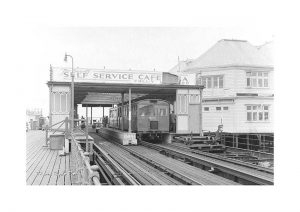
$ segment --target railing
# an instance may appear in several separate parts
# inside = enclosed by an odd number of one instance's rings
[[[95,165],[90,165],[90,154],[92,153],[86,152],[84,151],[79,143],[75,138],[74,136],[74,132],[71,132],[69,128],[70,120],[66,117],[65,120],[63,120],[55,124],[50,126],[46,126],[46,141],[45,146],[48,146],[48,140],[49,142],[48,133],[49,131],[53,131],[53,134],[59,131],[60,132],[64,132],[64,133],[67,139],[68,137],[71,144],[70,160],[74,160],[72,162],[73,165],[74,163],[74,167],[71,167],[73,172],[75,171],[76,172],[72,174],[73,181],[77,184],[90,185],[101,185],[100,180],[99,170],[99,166]],[[65,124],[65,129],[61,131],[61,127]],[[52,128],[58,125],[60,126],[54,130],[54,132]],[[82,131],[87,134],[87,131]],[[82,121],[84,120],[80,120],[78,121]],[[83,121],[87,122],[87,120]]]
[[[84,151],[76,140],[72,134],[71,136],[71,150],[72,158],[70,158],[77,162],[75,162],[75,168],[77,176],[79,179],[77,177],[77,182],[79,182],[79,184],[83,184],[90,185],[90,184],[97,185],[101,185],[99,171],[98,173],[99,167],[96,165],[90,165],[90,153]]]
[[[67,117],[65,119],[61,121],[49,126],[47,125],[46,124],[45,130],[46,134],[45,132],[45,143],[44,147],[48,147],[48,143],[49,139],[48,137],[49,131],[53,131],[52,135],[53,134],[54,134],[59,131],[60,132],[64,132],[66,136],[67,135],[69,134],[69,128],[68,126],[70,121],[69,121]],[[60,124],[59,127],[54,130],[52,128],[57,125]],[[61,128],[65,123],[65,128],[64,130],[60,130]]]
[[[230,133],[225,132],[221,133],[221,143],[229,147],[244,149],[248,150],[264,152],[273,154],[274,152],[274,135],[270,134],[266,134],[262,135],[258,134],[248,134]],[[213,132],[205,132],[205,136],[206,135],[214,136],[216,134]]]
[[[233,138],[233,135],[227,134],[222,134],[222,138],[221,139],[222,143],[226,145],[226,146],[244,149],[256,151],[259,151],[273,154],[274,152],[274,136],[272,135],[263,135],[259,138],[260,135],[254,134],[248,135],[248,137],[244,135],[245,136],[241,135],[242,136],[236,135],[239,139]]]

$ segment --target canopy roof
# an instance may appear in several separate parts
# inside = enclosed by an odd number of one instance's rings
[[[125,101],[128,101],[128,95],[129,89],[131,87],[132,99],[137,98],[144,97],[159,98],[168,100],[176,98],[176,89],[195,89],[204,88],[203,86],[195,85],[189,85],[167,84],[140,84],[108,83],[92,83],[74,82],[74,104],[82,104],[102,106],[107,106],[113,104],[117,104],[121,103],[121,94],[124,93]],[[66,85],[70,86],[71,82],[60,82],[50,81],[46,84],[51,85]]]

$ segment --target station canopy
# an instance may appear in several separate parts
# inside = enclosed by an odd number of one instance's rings
[[[175,101],[176,97],[176,89],[199,89],[199,85],[196,85],[196,78],[194,74],[188,74],[176,75],[166,72],[155,72],[126,70],[94,69],[88,69],[76,68],[74,71],[74,104],[83,104],[83,106],[96,107],[102,106],[109,107],[113,105],[122,103],[122,92],[124,95],[124,102],[129,101],[129,89],[131,89],[131,99],[156,98],[164,99],[168,101]],[[50,80],[47,85],[70,85],[71,81],[71,68],[61,68],[51,67],[50,72]]]

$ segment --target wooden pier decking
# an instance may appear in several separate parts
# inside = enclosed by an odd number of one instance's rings
[[[72,185],[77,184],[76,181],[77,181],[72,174],[74,171],[74,161],[72,158],[72,154],[68,154],[64,156],[59,156],[59,150],[52,150],[48,147],[42,147],[45,143],[45,131],[39,131],[31,131],[27,132],[26,137],[26,185]]]

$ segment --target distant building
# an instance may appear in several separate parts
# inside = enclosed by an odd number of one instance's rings
[[[26,123],[28,123],[29,130],[30,129],[34,130],[38,129],[39,121],[40,117],[42,117],[42,109],[41,109],[35,108],[37,109],[27,109],[26,112]]]
[[[235,133],[273,133],[274,84],[273,79],[274,67],[272,57],[272,43],[267,43],[261,46],[255,46],[244,40],[231,40],[225,39],[218,42],[198,58],[191,60],[181,61],[169,71],[174,74],[185,73],[197,73],[198,83],[202,83],[205,87],[203,94],[203,130],[210,131],[217,131],[218,125],[223,124],[223,128],[224,132]]]

